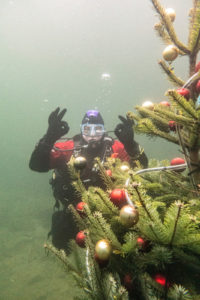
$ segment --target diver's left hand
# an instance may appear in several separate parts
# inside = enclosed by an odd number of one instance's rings
[[[121,143],[125,144],[123,145],[125,146],[133,142],[134,138],[134,131],[133,129],[134,121],[129,119],[122,116],[118,116],[121,122],[116,127],[114,131],[115,134]]]

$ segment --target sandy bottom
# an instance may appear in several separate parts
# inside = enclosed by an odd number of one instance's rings
[[[44,243],[49,229],[52,211],[53,200],[39,198],[37,192],[37,200],[29,196],[28,199],[26,193],[22,193],[10,195],[0,193],[0,251],[1,255],[0,264],[0,300],[42,300],[46,299],[51,300],[70,300],[80,292],[74,284],[73,278],[63,270],[61,263],[51,256],[47,256],[43,248]]]

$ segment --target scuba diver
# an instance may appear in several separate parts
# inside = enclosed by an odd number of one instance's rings
[[[114,153],[117,157],[123,161],[128,161],[134,168],[134,161],[138,160],[145,169],[148,164],[148,159],[140,145],[134,139],[133,123],[134,122],[119,115],[120,122],[116,127],[114,131],[118,141],[109,136],[104,127],[104,121],[100,113],[96,110],[88,110],[84,116],[81,125],[81,133],[76,135],[71,139],[58,140],[68,133],[70,129],[67,122],[62,120],[67,110],[65,109],[61,110],[58,106],[50,115],[48,119],[48,128],[46,134],[40,139],[33,152],[30,159],[29,166],[31,170],[39,172],[46,172],[52,169],[54,170],[50,183],[52,187],[55,200],[55,208],[58,208],[53,212],[51,230],[49,234],[52,236],[52,242],[55,247],[67,251],[67,242],[75,237],[78,230],[71,214],[67,206],[72,203],[75,205],[82,200],[78,196],[72,184],[71,176],[67,166],[67,163],[73,155],[75,157],[84,157],[86,160],[86,166],[81,170],[80,175],[82,181],[85,187],[94,186],[105,188],[97,169],[95,167],[94,160],[97,156],[103,162]],[[60,204],[64,208],[59,210]]]

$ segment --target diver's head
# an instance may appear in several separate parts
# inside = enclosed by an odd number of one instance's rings
[[[84,140],[89,144],[94,144],[92,145],[99,144],[104,136],[105,132],[104,126],[104,122],[102,117],[100,113],[96,110],[88,110],[84,116],[81,127],[81,133]]]

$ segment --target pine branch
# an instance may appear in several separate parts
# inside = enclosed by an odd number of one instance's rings
[[[128,111],[126,115],[128,119],[129,119],[134,122],[135,120],[138,121],[140,120],[140,117],[132,112],[130,111]]]
[[[172,245],[181,248],[185,249],[188,244],[189,246],[189,250],[200,254],[200,237],[199,230],[197,226],[198,223],[192,215],[188,205],[184,204],[179,201],[173,203],[167,211],[164,221],[164,224],[168,237],[165,243],[172,247]]]
[[[171,239],[169,245],[170,246],[172,246],[176,232],[177,226],[179,219],[182,207],[183,207],[183,204],[180,202],[176,202],[176,204],[178,208],[177,215],[175,221],[174,228]]]
[[[99,158],[96,158],[95,160],[98,165],[99,170],[101,178],[103,179],[103,181],[105,184],[108,190],[109,189],[113,189],[114,187],[114,185],[110,177],[106,175],[105,170]]]
[[[85,187],[80,178],[80,173],[77,174],[77,179],[74,181],[72,183],[75,188],[77,192],[77,194],[78,192],[80,196],[85,195],[86,195],[87,192]]]
[[[80,215],[76,210],[72,204],[71,203],[68,207],[68,208],[71,212],[77,225],[80,231],[81,230],[82,230],[86,228],[86,224],[85,219],[80,216]]]
[[[159,285],[148,273],[143,273],[141,277],[141,281],[143,286],[145,298],[143,299],[154,300],[164,300],[163,296],[163,292],[164,292],[163,286]]]
[[[149,266],[151,265],[161,270],[165,270],[166,266],[167,265],[172,263],[173,259],[173,254],[172,250],[169,250],[169,248],[159,245],[154,245],[150,252],[144,254],[144,256],[142,262],[143,265]]]
[[[129,232],[124,236],[124,240],[125,242],[122,246],[122,253],[125,254],[129,254],[129,255],[134,252],[137,246],[137,236],[135,232]]]
[[[192,16],[192,20],[189,33],[189,41],[188,46],[191,51],[191,55],[196,55],[199,49],[200,33],[200,2],[198,1],[196,1],[195,6],[193,9]]]
[[[75,276],[78,277],[81,281],[82,279],[82,274],[78,272],[71,262],[70,261],[66,254],[65,254],[64,250],[60,250],[56,249],[53,245],[49,244],[44,244],[44,248],[54,254],[64,265],[67,269],[69,271],[77,275]]]
[[[154,110],[154,112],[158,114],[167,118],[167,120],[171,120],[176,121],[177,124],[183,125],[188,127],[191,126],[191,127],[194,126],[195,122],[192,118],[187,117],[182,114],[178,114],[175,112],[159,105],[155,105]]]
[[[165,44],[169,44],[169,46],[172,42],[170,37],[168,33],[165,29],[162,22],[158,23],[157,22],[154,26],[154,28],[158,36],[163,40]]]
[[[106,300],[114,300],[112,299],[121,300],[127,300],[129,299],[127,290],[123,287],[121,285],[120,279],[118,274],[116,274],[105,272],[103,282],[103,288]]]
[[[105,220],[100,212],[95,212],[94,215],[94,217],[98,223],[102,230],[104,234],[103,234],[102,238],[105,238],[111,241],[113,247],[118,250],[121,250],[121,245],[116,236],[112,230],[109,223]]]
[[[181,147],[184,154],[185,160],[187,163],[188,168],[191,173],[192,168],[191,170],[191,166],[189,158],[187,153],[186,148],[181,135],[181,131],[179,126],[177,126],[177,131],[179,139],[179,142]],[[194,189],[197,190],[193,176],[190,176],[190,179]]]
[[[117,215],[119,214],[118,209],[110,200],[107,195],[103,190],[99,188],[95,188],[95,193],[99,196],[106,206],[110,211],[112,214]]]
[[[177,47],[179,49],[185,53],[186,54],[190,54],[190,50],[184,44],[179,41],[176,34],[174,29],[170,18],[166,13],[164,8],[160,5],[159,1],[155,0],[151,0],[152,3],[155,9],[162,19],[163,24],[164,24],[167,31],[170,37],[173,42]]]
[[[89,236],[87,234],[86,241],[86,248],[85,265],[87,276],[87,278],[86,278],[88,285],[90,291],[91,289],[92,299],[96,300],[106,300],[105,296],[104,298],[104,293],[102,289],[101,276],[101,274],[98,266],[94,259],[94,247],[92,241],[91,241]]]
[[[190,46],[192,38],[192,33],[194,25],[195,16],[195,12],[196,10],[197,4],[199,0],[193,0],[193,8],[190,9],[189,14],[189,22],[190,20],[189,27],[188,43],[189,49],[190,47]]]
[[[188,253],[177,247],[175,248],[173,248],[173,256],[179,265],[180,263],[185,264],[186,264],[188,269],[191,270],[192,273],[200,273],[200,265],[199,256],[197,255],[193,255],[189,249]],[[186,250],[185,248],[184,250]]]
[[[173,83],[174,85],[179,86],[183,86],[185,82],[183,80],[176,76],[170,65],[168,65],[164,62],[166,61],[161,60],[160,59],[159,64],[163,71],[167,74],[169,81]]]
[[[105,192],[100,188],[91,186],[88,190],[88,195],[87,202],[90,208],[91,212],[98,211],[100,211],[103,215],[104,217],[108,218],[112,218],[113,214],[114,215],[118,216],[119,214],[118,208],[111,202],[106,192]]]
[[[190,117],[194,118],[195,120],[199,121],[198,118],[198,114],[194,108],[192,106],[184,97],[177,93],[177,91],[173,90],[167,90],[169,91],[165,94],[170,97],[171,101],[173,101],[179,105],[183,111],[184,112]]]
[[[149,212],[143,199],[142,198],[138,189],[138,185],[137,184],[133,184],[134,189],[135,189],[138,196],[139,201],[144,210],[151,221],[153,222],[153,218]]]
[[[96,240],[100,239],[104,236],[104,232],[103,230],[97,221],[95,217],[92,213],[89,207],[85,206],[85,211],[87,215],[87,220],[90,232],[90,236],[92,239],[92,237],[93,232]]]
[[[136,108],[142,117],[145,118],[151,119],[151,120],[158,129],[162,131],[169,132],[169,127],[168,120],[164,119],[162,114],[157,114],[155,108],[153,111],[146,108],[141,107],[137,106],[136,107]],[[164,113],[166,109],[163,109]]]
[[[169,134],[157,129],[157,127],[153,125],[152,121],[148,119],[142,119],[137,125],[135,128],[136,132],[140,133],[144,133],[151,137],[157,136],[165,139],[176,144],[178,144],[179,143],[177,137],[173,136],[170,134]]]
[[[173,285],[173,287],[169,289],[168,295],[168,299],[171,300],[175,300],[173,299],[180,300],[192,300],[193,298],[189,293],[189,291],[183,287],[179,285],[175,285],[177,284]]]

